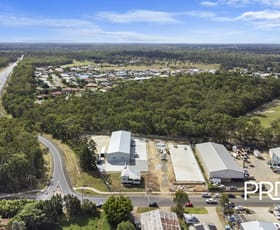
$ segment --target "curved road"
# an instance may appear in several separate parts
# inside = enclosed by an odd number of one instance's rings
[[[58,192],[64,195],[69,194],[77,196],[80,199],[86,198],[91,200],[95,202],[96,203],[104,202],[105,198],[106,200],[106,195],[105,197],[99,196],[94,197],[92,196],[83,196],[83,197],[79,194],[73,191],[64,169],[64,162],[61,154],[59,149],[57,148],[55,144],[48,139],[44,137],[39,135],[38,139],[41,143],[47,147],[52,157],[53,165],[53,174],[47,188],[45,188],[42,192],[37,195],[36,199],[49,199],[54,193]]]
[[[93,201],[96,203],[104,202],[108,195],[86,196],[82,197],[79,193],[74,192],[65,174],[64,165],[60,152],[57,148],[51,141],[44,137],[40,136],[39,135],[38,140],[46,146],[49,150],[52,156],[54,165],[53,174],[53,178],[52,178],[49,186],[45,189],[43,193],[39,195],[38,199],[47,199],[51,197],[58,187],[63,194],[71,194],[76,196],[81,199],[85,198]],[[149,197],[146,195],[128,195],[131,199],[134,206],[147,206],[148,201],[157,202],[161,206],[173,206],[173,196],[163,195],[149,195]],[[267,198],[266,198],[261,201],[254,197],[255,198],[250,198],[246,201],[242,198],[231,199],[238,205],[253,207],[271,207],[275,202]],[[212,206],[206,204],[205,199],[198,195],[189,195],[190,199],[195,206]]]
[[[63,194],[73,194],[73,191],[66,177],[64,170],[64,166],[61,154],[57,148],[51,141],[46,138],[42,136],[38,136],[38,140],[44,145],[47,147],[52,156],[53,166],[53,174],[48,186],[44,191],[43,193],[44,197],[51,197],[54,193],[55,191],[59,191]]]

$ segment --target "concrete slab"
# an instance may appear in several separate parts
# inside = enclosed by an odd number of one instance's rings
[[[172,145],[170,144],[168,145],[172,162],[175,176],[177,184],[178,183],[205,183],[205,180],[198,164],[196,160],[193,152],[190,146],[188,145]]]
[[[271,222],[278,222],[277,218],[271,213],[269,212],[269,208],[265,207],[248,207],[249,209],[254,211],[256,213],[248,215],[250,214],[245,215],[245,216],[248,221],[252,221],[257,220]]]
[[[217,212],[216,211],[216,207],[206,207],[208,214],[193,214],[199,219],[200,223],[214,224],[216,226],[218,230],[222,230],[225,229],[221,221],[218,216]]]

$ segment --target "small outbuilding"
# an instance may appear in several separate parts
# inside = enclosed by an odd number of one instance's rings
[[[280,147],[275,147],[277,148],[273,148],[269,149],[269,154],[271,158],[275,163],[279,164],[280,162]]]
[[[121,174],[121,180],[122,184],[140,184],[141,182],[141,173],[137,168],[133,168],[127,165],[122,169]]]

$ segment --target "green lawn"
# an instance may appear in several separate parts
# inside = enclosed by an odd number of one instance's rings
[[[138,207],[136,212],[139,213],[141,213],[151,211],[159,208],[153,207]]]
[[[101,230],[110,230],[112,229],[106,218],[105,214],[103,213],[102,212],[100,217],[93,218],[79,217],[78,217],[68,221],[66,220],[61,223],[61,227],[58,228],[58,230]]]
[[[261,108],[261,110],[260,114],[252,116],[255,118],[259,119],[263,127],[269,127],[272,121],[275,120],[280,119],[280,104],[279,100],[275,100],[274,102],[266,104],[265,107]]]
[[[203,207],[188,207],[190,208],[185,208],[185,213],[192,214],[208,214],[208,211]]]

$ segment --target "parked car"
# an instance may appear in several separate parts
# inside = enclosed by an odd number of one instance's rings
[[[247,209],[243,206],[239,205],[240,206],[236,206],[234,209],[237,211],[243,211]]]
[[[237,190],[238,189],[237,186],[235,186],[231,185],[230,188],[230,190]]]
[[[235,194],[231,193],[228,193],[228,198],[236,198]]]
[[[184,218],[186,223],[189,224],[195,224],[199,223],[199,219],[195,216],[191,214],[184,214]]]
[[[226,189],[226,186],[222,184],[221,184],[217,186],[221,189]]]
[[[243,194],[242,192],[241,197],[244,198],[245,196],[244,192]],[[249,194],[247,194],[247,198],[250,198]]]
[[[236,220],[236,218],[232,215],[228,217],[229,222],[235,222]]]
[[[102,207],[104,203],[100,202],[101,203],[97,203],[96,206],[98,208],[102,208]]]
[[[159,207],[159,206],[157,202],[150,202],[149,205],[149,207]]]
[[[280,220],[280,212],[278,211],[273,211],[274,216],[279,220]]]
[[[216,193],[214,196],[214,198],[220,198],[221,196],[221,194],[220,193]]]
[[[194,207],[192,203],[190,201],[186,203],[185,206],[186,207]]]
[[[202,193],[202,197],[205,198],[211,198],[212,196],[208,193]]]
[[[231,201],[229,201],[227,207],[231,209],[235,207],[235,203]]]
[[[206,203],[209,204],[217,204],[218,203],[216,199],[212,198],[208,198],[210,199],[206,199]]]

